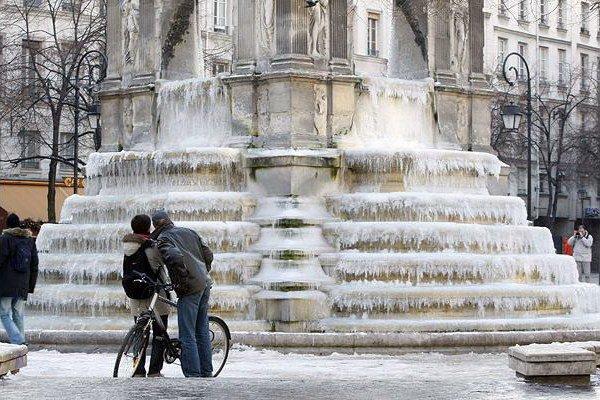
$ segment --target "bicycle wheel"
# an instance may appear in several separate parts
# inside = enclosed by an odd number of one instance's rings
[[[209,328],[211,340],[212,353],[213,375],[215,377],[219,375],[223,368],[227,360],[230,346],[230,341],[231,337],[229,329],[226,323],[221,318],[214,316],[209,316]]]
[[[148,320],[143,323],[139,323],[133,326],[128,333],[125,338],[118,353],[113,373],[113,377],[133,377],[140,363],[143,359],[142,354],[145,358],[145,350],[148,344],[149,338],[151,320]]]

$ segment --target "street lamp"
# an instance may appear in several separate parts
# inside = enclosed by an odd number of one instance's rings
[[[527,157],[527,214],[528,220],[532,220],[532,181],[531,177],[532,173],[532,150],[531,137],[532,125],[531,121],[532,113],[532,101],[531,78],[529,67],[524,57],[519,52],[513,52],[508,54],[503,63],[503,76],[505,81],[512,87],[520,78],[518,69],[513,66],[507,67],[507,60],[513,56],[518,58],[524,67],[527,76],[522,78],[526,78],[527,86],[527,107],[526,111],[527,121],[527,142],[528,146]],[[502,107],[502,117],[505,128],[513,131],[518,129],[522,115],[518,106],[512,104]],[[513,71],[515,76],[513,80],[509,79],[507,75],[507,71]]]
[[[83,54],[78,61],[75,72],[75,94],[74,117],[74,144],[73,153],[74,157],[73,184],[73,191],[76,195],[78,191],[78,175],[79,153],[79,134],[80,112],[80,70],[85,60],[92,56],[94,56],[100,59],[100,64],[92,65],[88,64],[87,73],[87,79],[91,86],[88,90],[92,90],[103,81],[106,75],[107,65],[107,58],[100,50],[90,50]],[[94,100],[87,110],[87,116],[91,126],[94,131],[95,146],[97,151],[97,138],[99,135],[100,123],[99,125],[100,105],[96,97],[95,93],[92,93]],[[93,76],[96,69],[99,71],[98,76]]]
[[[88,122],[91,128],[94,132],[94,147],[97,152],[100,148],[101,144],[101,136],[100,131],[101,127],[100,123],[101,111],[101,105],[99,100],[97,96],[94,96],[93,102],[88,109],[87,114]]]
[[[580,198],[581,204],[581,224],[585,225],[585,215],[584,202],[588,197],[588,193],[586,189],[581,187],[578,191],[578,197]]]
[[[520,124],[522,116],[520,111],[520,107],[511,102],[509,105],[504,105],[501,109],[501,115],[503,122],[505,128],[510,131],[518,131]]]

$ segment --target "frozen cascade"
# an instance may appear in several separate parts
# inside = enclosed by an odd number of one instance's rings
[[[263,260],[261,267],[260,272],[251,279],[251,282],[261,285],[266,288],[279,288],[287,285],[294,286],[298,286],[302,285],[312,288],[318,288],[323,285],[333,283],[333,279],[327,276],[323,271],[320,264],[316,258],[312,257],[311,258],[300,260],[283,260],[267,258]]]
[[[451,309],[474,308],[483,316],[486,309],[503,312],[547,310],[569,310],[574,309],[578,312],[594,312],[600,308],[600,300],[595,294],[598,288],[591,284],[586,284],[542,286],[518,284],[497,284],[431,287],[427,286],[423,287],[404,286],[396,283],[381,283],[375,282],[370,284],[358,283],[350,283],[337,286],[330,294],[335,306],[342,311],[376,311],[388,313],[425,312],[429,309],[447,308]]]
[[[332,222],[323,225],[325,237],[336,243],[342,249],[349,249],[354,248],[374,250],[384,250],[392,248],[405,252],[414,251],[445,251],[483,253],[512,253],[555,254],[550,232],[548,228],[521,226],[463,224],[443,222]]]
[[[517,225],[527,225],[526,211],[523,200],[517,197],[453,194],[393,192],[395,193],[362,193],[344,194],[327,198],[328,209],[334,214],[352,220],[386,221],[401,220],[432,222],[438,221],[488,223],[499,223]]]
[[[39,251],[51,253],[73,253],[120,252],[122,247],[121,240],[125,234],[129,233],[131,229],[128,224],[102,224],[76,225],[60,224],[56,225],[50,224],[44,224],[37,241]],[[257,224],[246,222],[221,222],[217,221],[201,222],[184,221],[177,224],[194,230],[200,234],[209,246],[226,251],[230,249],[240,250],[248,246],[258,238],[259,228]]]
[[[338,148],[363,148],[367,146],[378,146],[384,148],[403,146],[420,147],[434,145],[435,124],[433,98],[433,87],[434,83],[432,79],[416,80],[370,77],[364,77],[362,85],[363,90],[359,96],[351,130],[338,141]]]
[[[128,222],[133,215],[144,213],[151,213],[156,210],[163,209],[174,219],[183,221],[208,220],[240,220],[251,214],[256,202],[250,193],[230,192],[170,192],[165,194],[143,196],[135,195],[87,196],[70,196],[65,202],[61,216],[61,223],[98,224],[121,222]]]
[[[121,277],[123,256],[120,252],[108,253],[69,254],[71,255],[40,253],[40,282],[61,281],[67,283],[89,283],[94,284],[116,282]],[[262,257],[253,253],[215,253],[211,272],[213,276],[218,275],[220,281],[225,280],[231,283],[239,283],[248,281],[258,270]]]
[[[497,282],[523,281],[529,283],[560,284],[574,284],[578,282],[578,275],[573,257],[562,255],[538,254],[516,254],[502,255],[455,253],[374,253],[342,252],[341,254],[321,255],[321,262],[330,266],[331,272],[344,281],[361,280],[392,280],[408,282],[417,285],[441,283],[451,284],[454,282],[463,283],[471,281],[488,283]]]
[[[158,96],[157,106],[158,112],[158,147],[163,149],[195,147],[199,146],[208,147],[221,147],[232,143],[231,128],[231,116],[227,86],[223,84],[219,78],[209,78],[205,79],[193,79],[174,81],[161,81],[157,82]],[[182,135],[181,132],[192,132],[188,135]]]
[[[200,188],[205,191],[239,190],[243,182],[243,175],[241,169],[241,153],[239,149],[219,148],[189,148],[184,150],[141,152],[125,151],[114,153],[94,153],[90,155],[86,169],[88,185],[86,194],[90,195],[105,194],[133,194],[141,192],[164,192],[181,190],[190,191],[196,191]]]
[[[438,175],[449,174],[457,171],[484,177],[488,175],[498,176],[504,164],[494,155],[487,153],[429,149],[386,149],[371,149],[349,150],[344,152],[344,161],[347,168],[364,172],[379,173],[386,173],[404,171],[409,174],[429,174]]]

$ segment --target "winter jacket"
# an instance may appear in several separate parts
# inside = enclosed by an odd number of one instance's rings
[[[591,262],[592,258],[592,252],[593,238],[589,233],[584,237],[574,235],[568,240],[568,244],[573,247],[573,256],[576,261],[583,262]]]
[[[209,273],[213,259],[213,255],[209,248],[203,244],[202,240],[196,232],[190,229],[181,227],[177,227],[170,223],[160,229],[157,240],[158,244],[158,248],[163,261],[167,268],[176,293],[179,298],[189,295],[203,292],[207,285],[211,284]]]
[[[158,250],[155,244],[152,244],[145,248],[145,253],[151,267],[154,271],[158,273],[159,281],[163,283],[169,283],[164,279],[166,275],[159,255]],[[126,234],[123,239],[123,251],[125,256],[131,256],[144,244],[151,240],[144,236],[135,234]],[[147,310],[150,304],[151,298],[142,300],[134,299],[129,299],[130,308],[132,316],[137,316],[143,311]],[[165,303],[158,301],[155,306],[155,309],[158,315],[168,315],[171,307]],[[163,290],[160,295],[166,298],[166,294]]]
[[[0,297],[18,297],[26,300],[29,293],[33,293],[36,285],[38,273],[38,256],[34,238],[29,230],[18,228],[11,228],[3,231],[2,235],[0,235]],[[31,258],[29,272],[20,272],[15,270],[10,264],[11,255],[18,243],[23,241],[27,242],[31,249]]]

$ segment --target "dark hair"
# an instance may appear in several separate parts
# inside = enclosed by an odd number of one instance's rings
[[[131,221],[131,227],[134,233],[139,234],[145,234],[149,233],[151,224],[151,220],[149,216],[144,214],[139,215],[135,215]]]
[[[16,214],[12,213],[8,215],[6,219],[6,226],[9,228],[15,228],[20,227],[21,222],[20,221],[19,216]]]

